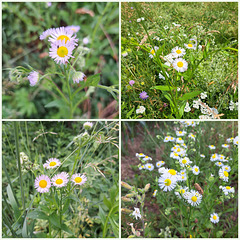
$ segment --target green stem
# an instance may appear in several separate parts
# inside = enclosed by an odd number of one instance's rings
[[[140,211],[141,211],[142,221],[143,234],[143,238],[145,238],[145,229],[144,216],[143,208],[143,204],[141,204]]]
[[[70,85],[69,79],[70,75],[70,71],[71,73],[70,69],[68,69],[67,84],[68,91],[69,97],[69,114],[70,112],[69,117],[71,120],[73,117],[73,110],[72,101],[72,97]]]
[[[49,221],[49,238],[52,238],[51,233],[51,223],[49,219],[48,223]]]
[[[190,223],[191,209],[192,209],[190,205],[190,209],[188,217],[188,232],[190,236]]]
[[[62,226],[62,191],[60,189],[60,196],[61,194],[60,201],[60,207],[59,205],[60,211],[60,226]],[[60,229],[60,239],[62,237],[62,233],[61,229],[62,227]]]

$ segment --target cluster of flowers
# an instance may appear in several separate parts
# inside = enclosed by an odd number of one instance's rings
[[[52,185],[58,188],[62,188],[62,187],[66,186],[69,181],[69,174],[65,172],[60,172],[62,173],[57,174],[50,179],[47,175],[42,175],[38,176],[35,180],[35,184],[34,185],[37,191],[41,193],[44,193],[49,192],[50,189]],[[70,180],[72,181],[74,185],[82,185],[87,181],[87,177],[78,173],[72,175]],[[49,158],[43,166],[46,169],[53,169],[58,167],[61,165],[61,161],[60,163],[59,159],[53,158]]]
[[[229,108],[232,112],[235,108],[235,110],[238,110],[238,102],[235,103],[231,100],[229,104]]]
[[[139,106],[136,110],[136,114],[143,114],[145,111],[147,109],[143,106]]]
[[[162,167],[165,163],[164,161],[158,161],[156,164],[158,171],[161,175],[158,180],[158,184],[161,189],[166,192],[176,189],[175,194],[177,196],[182,200],[194,207],[199,205],[202,200],[202,196],[201,192],[191,189],[191,190],[186,186],[181,186],[180,182],[186,182],[190,173],[197,175],[201,172],[199,167],[195,165],[192,166],[192,162],[189,158],[187,154],[187,145],[183,142],[187,135],[191,140],[191,141],[195,141],[196,136],[192,133],[187,134],[187,132],[183,130],[184,131],[176,131],[176,137],[166,136],[163,141],[166,142],[171,142],[175,144],[171,149],[170,157],[178,161],[181,168],[179,172],[173,169]],[[229,173],[231,170],[230,166],[225,163],[232,159],[224,156],[224,155],[215,153],[211,155],[210,161],[214,162],[219,168],[219,178],[228,183]],[[144,163],[147,161],[152,159],[152,158],[142,153],[136,153],[136,155],[142,163],[139,166],[139,170],[145,169],[151,171],[154,169],[154,165],[150,163]],[[230,186],[221,186],[222,191],[226,196],[230,193],[234,193],[234,188]],[[214,223],[217,223],[219,221],[219,217],[217,213],[212,213],[210,216],[210,220]],[[227,139],[227,143],[233,143],[234,145],[238,145],[238,136],[236,137]],[[192,121],[182,121],[183,125],[187,126],[194,126],[197,124]],[[225,148],[229,148],[229,144],[223,144],[222,147]],[[216,149],[215,145],[210,145],[209,148],[212,149]],[[157,193],[157,190],[154,190],[153,197],[155,197]],[[200,155],[201,158],[205,158],[205,155],[201,154]]]
[[[50,43],[49,56],[58,64],[64,64],[68,63],[70,58],[74,58],[73,53],[73,51],[78,44],[77,45],[78,40],[76,36],[76,32],[80,31],[80,26],[66,26],[68,27],[52,28],[51,28],[43,32],[40,36],[40,40],[48,39]],[[28,79],[30,83],[30,87],[36,85],[39,80],[39,74],[37,71],[33,71],[29,74]],[[83,81],[85,76],[84,73],[80,72],[76,72],[73,77],[73,81],[79,83],[79,81]]]

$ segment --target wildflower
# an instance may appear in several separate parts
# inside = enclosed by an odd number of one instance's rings
[[[195,135],[191,133],[187,136],[190,138],[194,140],[195,140]]]
[[[231,167],[227,165],[225,165],[222,167],[224,171],[230,172],[231,171]]]
[[[193,206],[196,206],[200,204],[202,199],[202,195],[200,195],[197,191],[193,190],[191,190],[191,192],[189,192],[187,201],[189,201],[187,202]]]
[[[130,80],[129,83],[130,86],[134,86],[132,85],[136,82],[134,80]]]
[[[192,49],[196,50],[196,46],[191,43],[187,44],[184,44],[184,46],[188,49]]]
[[[50,158],[50,160],[49,158],[45,164],[43,164],[43,166],[44,168],[49,169],[53,169],[61,165],[61,161],[60,163],[59,159],[54,158]]]
[[[136,114],[143,114],[145,112],[146,108],[144,106],[140,106],[140,107],[136,109]]]
[[[204,92],[200,94],[201,99],[206,99],[207,98],[207,94],[208,93]]]
[[[226,141],[229,143],[233,142],[234,140],[233,136],[232,138],[228,138]]]
[[[226,162],[228,160],[225,160],[225,156],[221,154],[222,155],[218,155],[219,160],[223,162]]]
[[[169,54],[163,57],[165,58],[162,58],[167,62],[163,63],[168,66],[171,66],[173,63],[175,56],[171,53]]]
[[[141,82],[142,87],[145,83],[143,82]]]
[[[184,59],[180,58],[176,59],[175,59],[172,64],[174,68],[175,69],[179,72],[185,72],[188,68],[188,64]]]
[[[154,46],[154,48],[150,50],[149,57],[152,58],[155,56],[156,52],[159,48],[160,47]]]
[[[66,186],[69,180],[68,179],[68,174],[64,172],[61,172],[63,173],[57,174],[52,178],[52,184],[57,187],[60,188]]]
[[[48,29],[41,34],[39,38],[41,39],[39,40],[43,40],[47,38],[48,38],[53,30],[53,28],[49,29]]]
[[[76,26],[72,25],[73,26],[68,26],[64,28],[68,31],[69,30],[75,33],[79,31],[80,30],[80,26]]]
[[[29,83],[30,81],[30,86],[35,86],[39,80],[39,73],[37,71],[34,71],[30,72],[30,73],[28,77]]]
[[[188,102],[187,102],[184,109],[184,112],[190,112],[191,110],[191,109]]]
[[[159,73],[159,79],[161,79],[165,80],[165,78],[162,74],[162,73],[163,72]],[[166,71],[165,73],[167,76],[168,78],[169,76],[169,75]]]
[[[234,193],[235,192],[234,187],[226,186],[227,187],[222,187],[223,192],[226,196],[227,195],[230,193]]]
[[[166,136],[164,139],[164,142],[169,142],[170,140],[170,136]]]
[[[149,97],[145,91],[144,91],[139,94],[139,95],[141,99],[145,100]]]
[[[168,170],[164,167],[160,167],[158,170],[159,173],[162,174],[166,173],[167,171]]]
[[[222,144],[222,147],[225,148],[229,148],[229,145],[225,144]]]
[[[200,154],[200,157],[205,158],[205,155],[204,154]]]
[[[180,159],[180,157],[178,153],[172,152],[170,155],[171,158],[179,160],[177,159]]]
[[[176,135],[179,136],[184,136],[186,133],[186,131],[176,131]]]
[[[238,137],[239,136],[235,137],[233,143],[236,145],[238,145]]]
[[[144,166],[146,170],[152,171],[154,169],[154,165],[150,163],[146,163],[148,164],[144,164],[146,165]]]
[[[50,49],[49,50],[49,56],[52,57],[57,64],[64,64],[69,61],[67,60],[72,57],[73,59],[72,52],[75,47],[70,41],[67,41],[67,43],[61,40],[59,40],[52,44]]]
[[[141,20],[144,21],[146,19],[143,17],[141,17]]]
[[[143,19],[139,18],[138,17],[137,22],[141,22],[141,20]]]
[[[153,195],[151,196],[156,197],[157,191],[159,190],[154,190]]]
[[[219,170],[219,175],[220,179],[221,179],[226,182],[228,182],[229,177],[229,173],[222,168]]]
[[[216,162],[215,165],[221,167],[223,166],[223,163],[219,161],[220,162]]]
[[[208,147],[212,150],[217,148],[213,145],[209,145]]]
[[[199,109],[199,108],[201,101],[200,99],[196,100],[193,100],[193,108],[198,109]]]
[[[194,165],[192,168],[192,171],[194,175],[198,175],[200,172],[200,170],[198,166]]]
[[[181,48],[180,49],[177,45],[177,47],[173,48],[171,52],[172,52],[172,55],[173,53],[175,57],[180,57],[184,56],[186,52],[185,49]]]
[[[85,122],[83,125],[83,126],[85,130],[89,130],[93,127],[93,123],[91,122]]]
[[[143,158],[146,156],[142,153],[136,153],[136,157]]]
[[[148,156],[146,156],[141,160],[145,161],[152,160],[152,158]]]
[[[215,224],[219,222],[219,217],[217,213],[214,213],[210,215],[210,221],[214,223]]]
[[[164,165],[166,163],[163,161],[158,161],[156,164],[157,169],[158,168]]]
[[[176,138],[176,142],[179,143],[184,143],[184,140],[180,137],[178,138]]]
[[[84,37],[86,38],[83,38],[83,44],[86,45],[90,42],[89,41],[88,37]]]
[[[175,192],[175,195],[179,197],[181,200],[183,196],[184,200],[186,198],[186,194],[188,190],[188,187],[180,187],[179,191]]]
[[[42,176],[37,177],[35,180],[34,186],[38,192],[42,193],[49,192],[49,190],[51,186],[51,182],[49,177],[45,175],[40,175]]]
[[[82,185],[87,181],[87,177],[84,175],[82,175],[78,173],[79,174],[73,174],[71,178],[71,180],[74,184],[75,185]]]
[[[73,82],[76,83],[80,83],[78,82],[83,81],[86,76],[84,73],[80,72],[75,72],[73,76]]]
[[[168,174],[165,174],[161,177],[160,177],[158,181],[159,185],[160,188],[164,190],[162,191],[169,191],[173,190],[176,186],[177,183],[175,178],[170,178]]]
[[[140,165],[139,168],[139,170],[141,170],[145,168],[144,165]]]
[[[132,214],[136,219],[137,220],[139,216],[139,219],[143,218],[142,217],[140,213],[140,212],[139,208],[135,208],[134,206],[134,212],[133,210]]]

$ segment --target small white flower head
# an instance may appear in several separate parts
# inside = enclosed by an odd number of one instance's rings
[[[148,156],[146,156],[141,160],[146,161],[150,160],[151,162],[152,158]]]
[[[187,44],[184,44],[184,46],[188,49],[192,49],[196,50],[196,45],[195,45],[191,43]]]
[[[219,222],[219,217],[217,213],[214,213],[210,215],[210,221],[215,224]]]
[[[152,171],[154,169],[154,165],[150,163],[146,163],[148,164],[144,164],[146,165],[144,166],[146,170]]]
[[[64,28],[68,31],[69,30],[73,32],[74,33],[78,32],[81,28],[80,26],[76,26],[72,25],[73,26],[68,26]]]
[[[140,158],[144,158],[146,156],[142,153],[136,153],[136,157]]]
[[[186,133],[186,131],[176,131],[176,135],[179,136],[184,136]]]
[[[83,125],[83,126],[85,130],[89,130],[93,127],[93,123],[91,122],[85,122]]]
[[[232,138],[228,138],[226,141],[228,142],[226,143],[230,143],[234,141],[234,140],[233,136]]]
[[[179,143],[184,143],[184,140],[180,137],[178,138],[176,138],[176,142]]]
[[[39,38],[41,39],[39,40],[43,40],[49,37],[51,34],[53,30],[53,28],[49,29],[48,29],[41,34]]]
[[[234,139],[233,143],[238,146],[238,137],[237,135]]]
[[[159,48],[160,47],[154,46],[154,48],[150,50],[149,57],[152,58],[156,55],[156,53]]]
[[[43,164],[43,167],[47,169],[53,169],[61,165],[61,161],[60,163],[59,159],[55,158],[51,158],[47,160],[45,164]]]
[[[234,193],[235,192],[234,187],[226,186],[227,187],[222,187],[222,190],[225,195],[228,195],[230,193]]]
[[[188,63],[186,62],[187,61],[181,58],[178,58],[174,60],[172,64],[174,69],[175,69],[179,72],[183,72],[187,71],[188,67]]]
[[[136,114],[143,114],[145,112],[146,108],[143,106],[141,106],[136,109]]]
[[[75,185],[82,185],[87,181],[87,177],[84,175],[82,175],[78,173],[79,174],[73,174],[71,178],[71,180],[74,184]]]
[[[42,193],[49,192],[49,190],[51,186],[51,182],[49,177],[45,175],[40,175],[42,176],[37,177],[35,180],[34,186],[38,192]]]
[[[30,86],[34,86],[38,83],[39,79],[39,73],[37,71],[33,71],[29,73],[31,74],[28,75],[28,79],[30,83]]]
[[[187,175],[186,174],[182,174],[180,175],[179,173],[178,177],[178,181],[183,182],[181,181],[186,181],[187,179]]]
[[[175,195],[179,197],[180,199],[184,198],[182,199],[186,199],[186,194],[188,190],[188,187],[180,187],[179,191],[175,192]]]
[[[190,205],[191,203],[191,206],[196,206],[200,204],[202,199],[202,195],[200,194],[196,191],[194,190],[190,190],[192,191],[188,194],[188,198],[187,200]]]
[[[187,157],[183,157],[185,158],[180,158],[179,160],[180,166],[185,168],[185,167],[191,163],[190,159]]]
[[[231,167],[227,165],[225,165],[222,167],[224,171],[230,172],[231,171]]]
[[[164,139],[164,142],[169,142],[171,137],[170,136],[166,136]]]
[[[219,157],[217,153],[214,154],[213,153],[210,159],[210,161],[213,161],[211,162],[219,160]]]
[[[207,98],[207,94],[208,93],[204,92],[200,94],[201,99],[206,99]]]
[[[161,71],[159,74],[159,79],[161,79],[165,80],[165,78],[162,73]],[[169,76],[169,75],[165,70],[165,74],[167,75],[168,78]]]
[[[195,140],[195,137],[197,137],[193,134],[191,133],[187,136],[190,138],[194,140]]]
[[[154,190],[153,195],[151,196],[156,197],[157,191],[159,190]]]
[[[200,156],[201,158],[205,158],[205,155],[204,154],[200,154]]]
[[[144,21],[146,19],[143,17],[141,17],[141,20]]]
[[[134,206],[134,212],[133,210],[132,214],[136,219],[137,221],[138,217],[140,220],[142,218],[139,208],[135,208]]]
[[[66,186],[68,182],[69,181],[67,175],[68,177],[68,174],[63,172],[59,174],[57,174],[53,177],[51,181],[52,183],[55,187],[60,188]]]
[[[191,110],[191,109],[188,102],[187,102],[184,109],[184,112],[190,112]]]
[[[86,37],[84,38],[83,39],[83,44],[86,45],[89,43],[89,39],[90,38]]]
[[[176,178],[171,178],[168,174],[164,174],[163,176],[159,178],[158,183],[160,188],[164,190],[162,191],[169,191],[173,190],[176,186],[177,183]]]
[[[138,17],[137,22],[141,22],[141,20],[143,19],[139,18]]]
[[[145,166],[144,165],[140,165],[139,168],[139,170],[145,169]]]
[[[177,58],[177,57],[181,57],[185,55],[186,52],[185,49],[181,48],[177,46],[178,47],[173,48],[171,51],[172,54]]]
[[[167,55],[162,58],[166,61],[164,64],[170,67],[171,66],[172,66],[174,59],[175,58],[173,54],[171,53]]]
[[[217,148],[213,145],[209,145],[208,147],[212,150]]]
[[[219,170],[219,175],[220,179],[221,179],[226,182],[228,182],[229,177],[229,173],[222,168]]]
[[[180,155],[179,154],[175,152],[171,152],[170,156],[171,158],[179,160],[180,159]]]
[[[78,82],[83,81],[86,76],[85,74],[79,71],[77,73],[76,71],[73,75],[73,82],[76,83],[80,83]]]
[[[197,100],[193,100],[193,108],[198,109],[199,109],[200,103],[201,105],[201,100],[199,99]]]
[[[215,161],[215,165],[219,167],[223,167],[223,163],[220,161],[216,162]]]
[[[223,162],[224,162],[228,161],[226,160],[224,155],[220,154],[222,155],[218,155],[219,160]]]
[[[123,53],[122,51],[122,56],[124,57],[128,56],[128,52],[124,51]]]
[[[164,167],[160,167],[158,170],[159,173],[162,174],[166,173],[167,171],[168,170]]]
[[[165,163],[164,161],[158,161],[156,164],[157,169],[158,168],[162,167]]]
[[[176,139],[174,137],[170,137],[170,142],[174,142]]]
[[[194,175],[198,175],[200,172],[200,170],[198,166],[194,165],[192,168],[192,171]]]
[[[75,46],[69,41],[68,41],[65,43],[64,39],[63,41],[60,40],[53,43],[52,44],[50,49],[49,50],[49,56],[54,59],[54,61],[58,64],[66,64],[70,58],[74,58],[72,54],[73,49],[74,51]]]

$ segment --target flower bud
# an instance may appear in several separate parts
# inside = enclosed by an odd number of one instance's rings
[[[125,213],[129,213],[127,214],[132,213],[132,211],[128,209],[124,208],[121,208],[121,212]]]
[[[92,128],[93,124],[94,123],[88,122],[87,122],[83,124],[84,129],[86,130],[90,130]]]
[[[123,202],[131,202],[131,199],[130,198],[122,197],[121,198]]]
[[[148,191],[150,187],[150,183],[148,183],[145,187],[144,189],[146,193]]]
[[[122,186],[127,189],[131,190],[132,188],[133,187],[128,184],[122,181],[121,182],[121,186]]]

